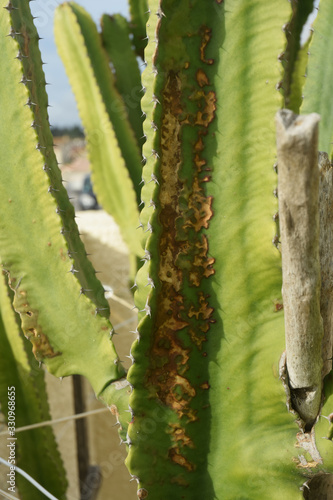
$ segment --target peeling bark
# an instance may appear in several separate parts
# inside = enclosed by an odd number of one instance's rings
[[[279,214],[282,250],[283,296],[284,303],[287,367],[293,406],[304,422],[307,428],[311,428],[319,412],[321,401],[322,379],[322,352],[323,324],[320,312],[320,300],[321,278],[319,252],[319,208],[318,130],[319,114],[299,116],[288,110],[282,110],[277,115],[278,186],[279,202]]]

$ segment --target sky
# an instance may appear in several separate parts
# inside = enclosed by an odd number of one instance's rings
[[[77,125],[81,123],[77,110],[75,99],[70,87],[67,76],[55,46],[53,29],[54,13],[55,8],[62,2],[55,0],[36,0],[30,4],[33,15],[37,17],[34,21],[40,36],[43,39],[39,42],[43,60],[46,64],[43,66],[46,77],[50,108],[48,109],[49,113],[50,123],[52,126],[63,127]],[[110,14],[121,13],[128,18],[128,4],[127,0],[76,0],[76,2],[84,7],[98,24],[102,14],[106,13]]]

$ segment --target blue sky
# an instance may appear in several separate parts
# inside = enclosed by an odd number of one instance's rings
[[[49,107],[50,124],[54,126],[68,126],[75,125],[80,123],[75,101],[64,69],[61,61],[57,53],[54,40],[53,27],[54,10],[61,2],[57,0],[36,0],[30,4],[33,14],[39,19],[35,19],[35,24],[39,32],[39,36],[43,38],[40,42],[40,49],[42,54],[42,58],[45,63],[44,69],[46,76],[46,80],[50,85],[46,86],[49,97],[49,104],[53,107]],[[103,12],[111,14],[118,13],[128,16],[128,4],[127,0],[76,0],[78,4],[82,5],[91,15],[97,24]]]

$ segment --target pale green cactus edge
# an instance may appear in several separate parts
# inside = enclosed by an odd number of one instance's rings
[[[97,395],[103,398],[103,391],[107,386],[109,395],[113,392],[120,394],[111,383],[122,378],[125,372],[119,361],[111,339],[113,333],[112,326],[106,318],[109,312],[102,285],[97,279],[79,238],[77,226],[73,218],[74,212],[61,181],[61,175],[52,149],[52,136],[49,129],[44,77],[38,45],[38,37],[27,2],[20,0],[8,2],[3,0],[1,4],[0,35],[2,69],[0,79],[2,113],[8,118],[0,123],[0,161],[1,167],[0,200],[0,253],[1,263],[8,276],[8,282],[14,292],[14,308],[20,315],[24,334],[31,340],[36,358],[47,365],[50,372],[59,377],[76,373],[84,375],[89,379]],[[107,405],[113,403],[104,399]]]
[[[10,289],[6,286],[5,277],[1,275],[0,288],[0,339],[1,351],[0,374],[0,399],[5,420],[11,415],[11,423],[17,428],[51,419],[47,401],[47,396],[44,378],[44,372],[33,355],[30,342],[24,337],[19,325],[19,317],[13,310],[10,298]],[[64,498],[67,487],[66,475],[51,426],[28,431],[14,434],[15,440],[15,448],[16,464],[28,473],[38,482],[59,499]],[[22,498],[27,499],[31,498],[43,500],[44,496],[18,474],[15,482]],[[0,441],[6,444],[10,444],[10,434],[0,436]],[[8,407],[8,401],[14,401],[14,407]],[[11,414],[7,410],[13,410]]]

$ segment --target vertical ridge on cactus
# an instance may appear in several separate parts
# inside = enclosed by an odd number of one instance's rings
[[[142,126],[143,118],[140,104],[141,98],[140,92],[141,86],[141,77],[137,58],[132,48],[132,41],[130,38],[130,29],[128,21],[121,15],[116,15],[112,16],[104,15],[101,20],[102,36],[103,45],[108,54],[115,76],[115,85],[123,100],[127,111],[129,120],[135,135],[136,140],[140,149],[143,142],[143,131]],[[121,45],[121,51],[118,50]]]
[[[146,33],[146,23],[149,15],[149,11],[148,0],[129,0],[130,16],[130,23],[131,31],[133,35],[133,42],[135,49],[136,54],[143,59],[144,54],[144,50],[147,44]]]
[[[55,25],[55,32],[58,49],[69,75],[76,94],[79,109],[86,132],[89,154],[92,166],[94,187],[100,202],[115,219],[121,229],[123,237],[133,254],[139,255],[140,249],[136,236],[132,230],[136,227],[139,213],[141,168],[139,147],[128,119],[124,103],[114,84],[114,77],[109,67],[108,57],[102,46],[98,32],[90,16],[79,6],[73,2],[62,5],[56,10]]]

